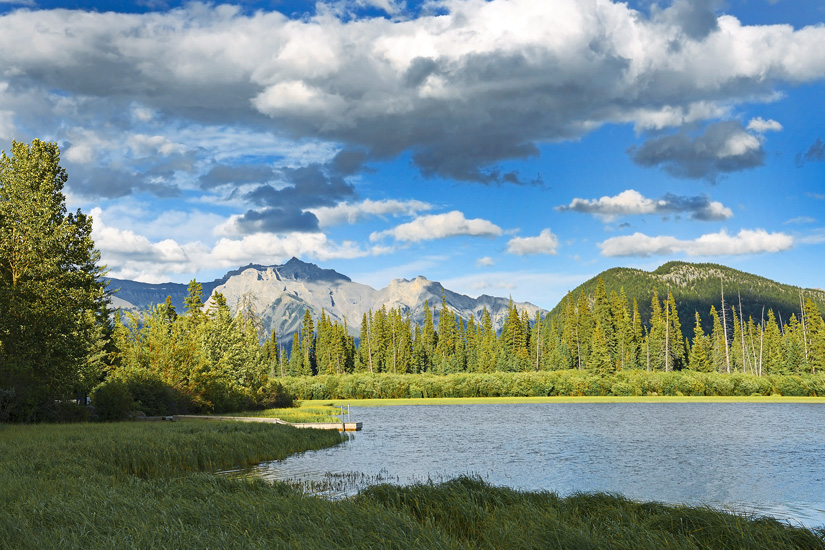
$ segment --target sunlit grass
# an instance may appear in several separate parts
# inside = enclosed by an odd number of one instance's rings
[[[303,401],[301,406],[314,407],[322,403],[336,407],[349,405],[362,407],[379,406],[420,405],[500,404],[545,403],[800,403],[825,404],[825,397],[760,396],[729,396],[725,397],[715,396],[554,396],[552,397],[478,397],[456,398],[423,398],[310,400]]]
[[[276,408],[253,411],[246,411],[235,413],[231,413],[230,416],[278,418],[286,422],[295,423],[319,423],[340,422],[340,417],[341,409],[337,406],[333,406],[329,400],[324,401],[301,402],[299,407],[287,408]],[[346,416],[346,407],[344,407],[344,413]]]

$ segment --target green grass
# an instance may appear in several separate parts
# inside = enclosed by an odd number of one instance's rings
[[[213,471],[282,457],[301,450],[329,446],[341,440],[336,431],[300,430],[281,425],[193,421],[189,422],[16,426],[0,426],[0,549],[57,548],[241,548],[310,549],[349,548],[402,549],[507,549],[526,548],[571,549],[825,549],[825,533],[791,527],[775,520],[739,516],[705,508],[687,508],[635,502],[616,496],[599,494],[577,495],[561,498],[552,493],[529,493],[490,486],[478,479],[460,478],[437,485],[422,484],[405,487],[386,485],[373,486],[352,499],[334,502],[306,495],[287,485],[220,475]]]
[[[825,397],[752,396],[729,396],[725,397],[715,396],[553,396],[551,397],[478,397],[456,398],[410,398],[388,399],[351,399],[329,400],[307,400],[302,402],[302,407],[313,407],[323,404],[335,406],[348,405],[366,407],[375,406],[420,405],[500,404],[543,403],[706,403],[802,403],[825,404]]]
[[[333,406],[329,400],[314,402],[301,402],[299,407],[287,408],[275,408],[263,410],[236,412],[227,414],[226,416],[258,417],[269,418],[278,418],[287,422],[294,423],[319,423],[340,422],[340,408]]]

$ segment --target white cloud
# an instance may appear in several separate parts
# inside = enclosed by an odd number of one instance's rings
[[[15,138],[17,130],[14,124],[14,114],[12,111],[4,110],[0,110],[0,139],[4,142],[11,142]]]
[[[653,237],[637,232],[632,235],[610,238],[599,244],[603,256],[613,257],[620,256],[638,256],[671,255],[681,253],[691,256],[711,256],[774,253],[793,248],[794,240],[792,236],[782,233],[768,233],[765,229],[750,230],[742,229],[736,236],[729,235],[724,229],[718,233],[705,234],[694,240],[683,240],[670,236],[657,236]]]
[[[825,243],[825,228],[820,227],[814,230],[810,233],[801,237],[799,240],[800,243],[812,245],[817,245]]]
[[[799,224],[806,224],[815,223],[817,220],[814,218],[807,216],[798,216],[785,221],[782,225]]]
[[[125,122],[163,126],[157,133],[178,144],[170,132],[182,122],[230,128],[275,129],[283,135],[366,148],[378,158],[389,158],[408,150],[422,173],[456,179],[494,183],[521,181],[516,173],[498,173],[497,162],[538,155],[537,143],[575,139],[607,123],[634,123],[640,129],[670,127],[716,119],[753,100],[777,100],[776,87],[812,81],[825,77],[825,27],[815,25],[796,30],[790,25],[744,25],[732,16],[715,17],[708,3],[677,2],[650,17],[622,2],[563,0],[491,0],[451,0],[436,3],[438,14],[396,19],[337,17],[320,3],[316,15],[296,20],[276,12],[246,13],[238,6],[191,3],[171,11],[142,14],[102,13],[66,10],[14,11],[0,17],[0,66],[15,68],[3,75],[10,84],[15,116],[23,116],[34,134],[47,135],[129,114]],[[732,135],[720,152],[738,157],[756,151],[756,136]],[[354,0],[395,14],[404,4],[387,0]],[[754,118],[751,132],[777,130],[778,123]],[[196,150],[201,138],[194,135],[186,150]]]
[[[476,266],[479,267],[489,267],[494,266],[495,262],[491,257],[487,256],[486,256],[476,260]]]
[[[474,219],[467,219],[459,210],[443,214],[422,216],[408,223],[402,224],[392,229],[379,232],[375,232],[370,235],[370,240],[374,242],[386,237],[393,237],[396,241],[409,242],[415,242],[459,236],[490,237],[496,237],[502,235],[502,229],[488,220],[478,218]]]
[[[574,274],[519,270],[515,271],[501,271],[487,272],[446,279],[440,281],[445,287],[460,293],[475,297],[480,294],[501,295],[511,295],[515,301],[527,301],[549,310],[556,306],[566,293],[592,277],[596,273],[578,273]]]
[[[320,227],[326,227],[344,224],[354,224],[370,216],[377,216],[381,217],[390,216],[414,216],[423,211],[427,211],[433,208],[431,204],[417,200],[408,200],[404,201],[392,199],[378,200],[367,199],[359,203],[344,202],[332,207],[320,207],[309,210],[318,218]]]
[[[732,210],[721,203],[716,201],[712,201],[705,195],[689,197],[667,194],[661,199],[649,199],[631,188],[622,192],[615,196],[604,196],[598,199],[590,199],[574,198],[569,205],[556,207],[557,211],[571,211],[592,214],[607,222],[612,221],[621,216],[658,214],[663,215],[675,213],[689,213],[691,219],[707,221],[718,221],[727,219],[733,216]]]
[[[553,255],[557,254],[559,243],[558,238],[554,235],[550,229],[543,229],[538,236],[530,237],[514,237],[508,242],[507,249],[508,252],[515,255],[521,255],[544,254]]]
[[[760,117],[757,117],[750,120],[747,126],[747,129],[755,132],[762,133],[770,131],[781,131],[783,128],[779,122],[771,119],[765,120]]]
[[[166,282],[181,274],[192,274],[215,269],[235,267],[250,263],[280,263],[292,257],[313,258],[323,261],[364,257],[387,252],[379,247],[367,250],[350,241],[335,243],[322,233],[297,233],[282,235],[259,233],[245,236],[239,239],[222,238],[213,244],[196,241],[181,243],[169,237],[155,242],[131,229],[121,229],[106,225],[103,219],[106,214],[99,208],[93,208],[91,212],[94,222],[92,237],[101,255],[102,263],[110,268],[109,276],[120,278],[127,278],[147,282]]]

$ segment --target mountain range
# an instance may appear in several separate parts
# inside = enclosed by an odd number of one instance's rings
[[[201,283],[208,308],[213,294],[218,291],[225,297],[228,304],[234,311],[245,298],[251,300],[268,334],[275,331],[280,342],[287,343],[293,334],[299,330],[305,310],[309,310],[313,318],[319,318],[323,310],[331,320],[346,323],[351,334],[358,336],[364,313],[385,307],[389,309],[400,309],[403,314],[409,313],[413,321],[423,324],[425,301],[431,310],[440,308],[442,294],[449,310],[465,319],[472,315],[479,320],[484,309],[488,310],[495,328],[500,330],[509,311],[510,299],[485,295],[474,298],[451,291],[438,283],[419,276],[411,280],[395,279],[387,287],[377,290],[367,285],[355,282],[338,272],[293,258],[283,265],[267,266],[251,264],[233,271],[214,281]],[[112,307],[128,311],[140,311],[164,302],[168,296],[178,312],[182,313],[188,285],[176,283],[151,284],[119,279],[109,279],[109,289],[117,290],[112,299]],[[538,311],[547,312],[532,303],[516,302],[519,311],[526,310],[532,319]]]
[[[454,292],[422,276],[411,279],[395,279],[386,287],[378,290],[352,280],[344,274],[293,258],[283,265],[267,266],[251,264],[228,273],[219,279],[201,283],[205,299],[220,291],[233,311],[246,298],[250,299],[269,334],[274,330],[280,342],[285,343],[299,330],[304,313],[307,308],[316,320],[323,310],[331,320],[347,323],[351,335],[358,335],[364,313],[382,308],[398,308],[419,324],[423,323],[425,301],[436,314],[443,296],[449,310],[465,319],[480,318],[483,310],[487,309],[497,330],[501,328],[509,312],[510,299],[485,295],[474,298]],[[825,312],[825,292],[821,289],[801,289],[717,264],[703,263],[670,262],[651,272],[628,268],[614,268],[603,272],[571,290],[570,295],[575,301],[581,292],[592,298],[599,279],[603,280],[607,293],[624,291],[630,304],[636,298],[644,322],[648,319],[654,288],[662,301],[673,292],[685,336],[692,337],[694,312],[699,312],[706,332],[711,328],[710,306],[720,310],[723,290],[727,308],[736,307],[746,319],[752,316],[757,323],[769,309],[773,309],[778,321],[785,322],[794,314],[799,315],[801,301],[810,298]],[[182,313],[188,285],[175,283],[151,284],[110,278],[110,290],[119,289],[112,298],[113,307],[129,311],[140,311],[165,301],[168,296],[177,310]],[[550,313],[528,302],[514,303],[519,311],[526,310],[533,320],[537,311],[551,316],[563,312],[563,299]]]

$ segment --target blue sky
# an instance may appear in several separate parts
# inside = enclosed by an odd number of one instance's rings
[[[95,217],[94,239],[112,276],[151,282],[210,280],[247,263],[278,264],[296,256],[379,288],[396,278],[422,275],[463,293],[508,296],[551,309],[570,288],[616,265],[652,269],[670,260],[719,263],[791,284],[821,288],[825,231],[825,3],[802,0],[684,0],[613,2],[606,0],[432,0],[408,3],[394,0],[279,1],[224,3],[0,0],[0,148],[36,138],[59,142],[68,176],[67,203]]]

